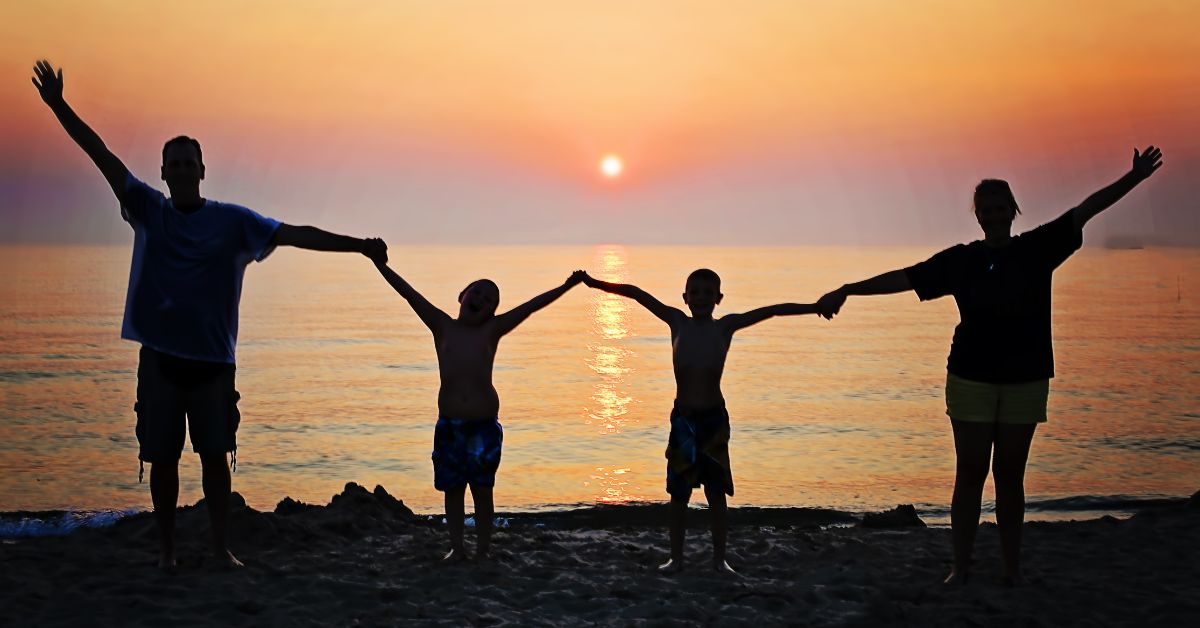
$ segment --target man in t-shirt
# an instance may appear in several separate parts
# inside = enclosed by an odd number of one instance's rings
[[[387,258],[383,240],[352,238],[305,226],[292,226],[260,215],[247,208],[203,198],[198,190],[205,171],[198,141],[181,135],[163,146],[161,176],[172,193],[169,198],[135,177],[64,101],[62,71],[56,72],[47,61],[36,63],[34,85],[66,131],[100,169],[120,203],[122,216],[134,230],[135,239],[121,337],[140,343],[136,411],[140,461],[151,463],[150,486],[160,541],[159,567],[171,571],[176,566],[173,535],[178,488],[178,463],[184,444],[186,415],[193,447],[202,461],[204,494],[211,518],[214,556],[224,565],[237,568],[242,565],[227,548],[226,533],[232,482],[226,452],[233,452],[236,467],[236,432],[240,418],[234,381],[239,302],[244,272],[250,261],[261,261],[278,245],[325,251],[355,252]]]

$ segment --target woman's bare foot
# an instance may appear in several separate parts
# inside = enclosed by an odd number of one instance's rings
[[[174,575],[177,571],[177,562],[173,552],[161,553],[158,562],[158,568],[167,574]]]
[[[464,548],[453,548],[443,557],[443,562],[454,563],[467,561],[469,558]]]
[[[943,582],[944,585],[967,585],[969,578],[969,572],[965,570],[960,570],[956,568],[953,568],[949,575],[945,579]]]
[[[1018,587],[1022,585],[1024,581],[1019,572],[1017,573],[1011,573],[1003,575],[1000,580],[1000,584],[1005,587],[1013,588],[1014,587]]]
[[[214,558],[217,560],[220,567],[227,570],[232,570],[241,569],[245,567],[244,563],[237,559],[229,550],[225,549],[226,550],[214,550]]]
[[[738,575],[736,571],[732,569],[730,565],[724,560],[719,560],[714,562],[714,570],[719,573],[731,575]]]
[[[671,558],[656,569],[661,573],[680,573],[683,569],[683,560]]]

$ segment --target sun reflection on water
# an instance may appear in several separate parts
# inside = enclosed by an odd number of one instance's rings
[[[628,336],[627,314],[628,304],[624,298],[601,291],[594,291],[592,340],[589,344],[588,365],[598,377],[591,398],[592,404],[585,409],[585,423],[595,427],[601,435],[612,435],[621,433],[623,429],[634,422],[629,413],[633,399],[626,391],[626,375],[631,372],[628,362],[634,353],[619,342]],[[623,476],[631,469],[619,467],[597,467],[592,478],[600,492],[595,498],[601,502],[624,502],[632,498],[627,490],[628,482]],[[597,247],[596,256],[599,280],[625,283],[626,251],[618,245]]]

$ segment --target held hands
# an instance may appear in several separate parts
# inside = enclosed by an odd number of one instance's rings
[[[1132,170],[1143,178],[1147,178],[1153,174],[1157,169],[1163,165],[1161,150],[1152,145],[1140,153],[1135,147],[1132,163]]]
[[[38,90],[42,99],[47,105],[52,106],[63,102],[63,76],[61,68],[56,72],[47,60],[39,60],[34,67],[35,77],[30,79]]]
[[[585,271],[576,271],[577,273],[581,273],[581,280],[584,284],[586,286],[590,288],[597,288],[597,280],[592,277]]]
[[[388,260],[386,243],[381,238],[368,238],[363,241],[361,252],[377,265],[386,264]]]
[[[831,320],[839,312],[847,297],[846,293],[840,288],[826,294],[820,298],[816,304],[818,314],[828,320]]]
[[[569,277],[566,282],[566,286],[572,287],[582,282],[585,282],[587,275],[585,271],[581,270],[575,270]]]

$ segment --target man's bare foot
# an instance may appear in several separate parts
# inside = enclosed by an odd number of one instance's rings
[[[731,575],[738,575],[736,571],[732,569],[730,565],[724,560],[714,561],[714,570],[719,573]]]
[[[676,559],[672,558],[656,568],[661,573],[678,573],[683,571],[683,563],[682,559]]]
[[[469,560],[465,549],[459,548],[452,548],[443,558],[443,562],[463,562]]]
[[[964,570],[960,571],[955,567],[943,581],[943,585],[967,585],[969,578],[969,572]]]
[[[228,549],[223,550],[214,550],[214,558],[220,567],[227,570],[232,570],[241,569],[246,566],[232,554]]]
[[[159,554],[158,568],[168,574],[174,575],[177,571],[177,562],[173,552]]]
[[[1021,586],[1024,581],[1019,573],[1015,573],[1013,574],[1006,574],[1001,577],[1000,582],[1001,586],[1012,588]]]

